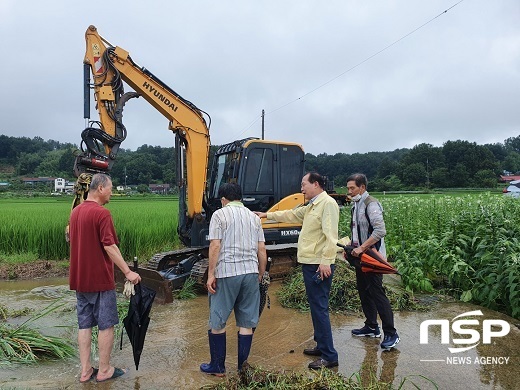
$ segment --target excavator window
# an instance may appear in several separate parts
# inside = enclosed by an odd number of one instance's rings
[[[219,156],[216,162],[216,173],[213,187],[212,191],[212,195],[216,196],[221,185],[228,182],[229,169],[229,165],[227,161],[231,154],[224,154]]]
[[[247,157],[247,164],[244,178],[243,193],[274,193],[273,152],[271,149],[257,148],[249,153]]]
[[[280,171],[280,195],[283,197],[295,193],[299,193],[301,188],[301,179],[304,169],[304,155],[302,150],[300,147],[293,145],[281,145],[279,154],[280,158],[280,165],[282,168]]]

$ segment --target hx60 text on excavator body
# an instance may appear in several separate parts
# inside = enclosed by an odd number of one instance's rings
[[[221,207],[217,189],[225,182],[237,182],[242,188],[244,205],[254,211],[273,211],[294,208],[305,203],[299,187],[304,173],[304,152],[301,145],[289,142],[271,141],[250,138],[239,140],[220,146],[214,156],[209,173],[209,185],[207,178],[209,165],[210,137],[209,130],[211,121],[209,115],[178,94],[145,68],[136,64],[124,49],[112,45],[98,34],[96,27],[90,26],[85,33],[86,51],[84,62],[84,117],[89,120],[88,126],[82,133],[81,153],[75,158],[74,173],[77,178],[73,208],[86,198],[91,177],[95,173],[109,173],[116,160],[119,147],[126,137],[126,129],[122,122],[122,115],[125,104],[132,98],[142,97],[169,121],[169,128],[175,135],[177,182],[179,193],[179,213],[178,234],[185,248],[156,254],[139,271],[144,283],[157,290],[157,301],[171,302],[173,289],[180,288],[188,276],[194,277],[199,284],[204,284],[208,261],[207,257],[209,221],[214,211]],[[296,262],[296,244],[301,226],[270,221],[262,221],[270,263],[271,278],[285,275]],[[97,121],[90,121],[90,104],[91,90],[93,90],[99,117]],[[134,91],[125,93],[123,82],[130,86]],[[122,282],[123,275],[116,272],[118,282]]]

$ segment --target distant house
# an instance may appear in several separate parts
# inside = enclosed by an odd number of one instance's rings
[[[54,192],[59,193],[68,192],[72,192],[74,187],[74,183],[66,180],[62,178],[56,178],[54,181],[54,185],[55,189]]]
[[[170,192],[170,185],[168,184],[149,184],[149,188],[150,192],[158,194],[166,194]]]
[[[45,184],[50,183],[54,183],[55,179],[56,178],[46,177],[40,177],[36,178],[22,178],[22,182],[27,185],[33,185],[42,183]]]
[[[520,175],[501,175],[500,178],[500,182],[508,182],[520,180]]]

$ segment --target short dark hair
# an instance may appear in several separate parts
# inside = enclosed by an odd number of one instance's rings
[[[321,175],[318,173],[314,171],[310,171],[312,172],[309,172],[305,175],[309,175],[308,181],[311,183],[313,183],[317,182],[320,187],[320,188],[324,189],[325,187],[325,178]]]
[[[238,184],[234,183],[226,183],[219,187],[218,195],[220,199],[221,198],[223,197],[230,201],[234,201],[239,200],[242,198],[242,193],[241,188]]]
[[[368,183],[367,176],[361,173],[356,173],[349,176],[346,181],[347,183],[350,181],[355,181],[355,183],[357,187],[361,187],[361,185],[365,185],[365,189],[367,187]]]

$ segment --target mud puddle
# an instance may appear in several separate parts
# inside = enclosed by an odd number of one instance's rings
[[[396,312],[395,323],[402,341],[390,352],[381,351],[378,339],[351,337],[351,329],[363,325],[361,316],[332,315],[334,341],[340,357],[338,371],[347,377],[359,371],[366,384],[370,381],[370,370],[383,381],[392,382],[397,386],[406,378],[404,389],[415,388],[412,383],[422,389],[436,388],[425,377],[434,382],[441,389],[516,389],[520,368],[520,331],[517,326],[518,321],[496,312],[473,305],[458,303],[442,303],[431,312]],[[199,373],[199,364],[209,360],[207,333],[207,297],[201,296],[195,299],[154,306],[144,349],[138,372],[133,364],[131,347],[125,335],[123,349],[119,351],[119,339],[111,360],[115,365],[131,369],[126,375],[111,382],[78,384],[79,359],[28,366],[18,365],[0,366],[0,389],[163,389],[195,389],[208,384],[217,383],[220,379]],[[302,354],[302,350],[313,345],[311,315],[280,307],[275,293],[280,287],[280,282],[274,282],[270,289],[271,309],[265,309],[255,335],[249,362],[273,370],[293,370],[306,371],[311,358]],[[12,308],[41,307],[50,303],[59,295],[71,308],[47,317],[42,325],[48,333],[75,338],[74,294],[67,291],[67,279],[47,280],[36,281],[0,282],[0,303]],[[475,347],[463,352],[451,353],[449,348],[474,345],[454,343],[454,338],[471,337],[449,334],[449,344],[441,344],[441,326],[430,326],[427,344],[420,344],[420,326],[423,321],[435,319],[451,321],[454,317],[481,309],[483,316],[472,314],[471,319],[478,321],[478,325],[464,327],[474,329],[473,339],[482,333],[483,320],[505,321],[511,327],[508,335],[493,337],[491,344],[484,344],[482,336]],[[228,323],[226,368],[231,373],[236,371],[236,329],[232,317]],[[499,335],[501,322],[497,322],[491,330]]]

